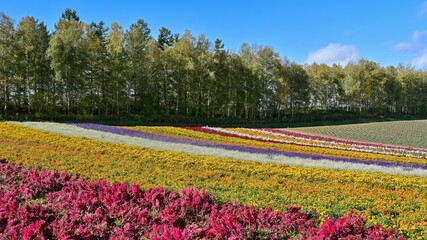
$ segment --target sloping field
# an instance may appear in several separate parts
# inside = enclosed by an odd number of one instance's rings
[[[286,129],[293,131],[303,133],[313,134],[344,139],[350,140],[372,142],[395,145],[407,146],[423,148],[427,148],[427,120],[416,120],[412,121],[402,121],[386,122],[374,123],[356,124],[333,126],[329,126],[309,127]]]
[[[409,238],[427,236],[427,160],[427,150],[410,147],[399,147],[380,144],[357,143],[321,138],[309,138],[279,129],[212,128],[208,127],[117,127],[95,124],[68,124],[29,122],[0,123],[0,160],[30,167],[40,167],[44,169],[83,175],[93,181],[100,180],[138,184],[144,189],[163,187],[174,192],[189,187],[195,187],[213,195],[218,203],[234,202],[258,208],[271,207],[275,210],[283,210],[285,205],[302,206],[302,210],[318,217],[321,222],[326,222],[339,216],[346,216],[351,209],[357,215],[361,214],[369,226],[380,222],[386,229],[395,228],[397,233]],[[129,226],[121,222],[118,227]]]
[[[135,184],[116,183],[111,185],[104,181],[91,182],[86,179],[59,173],[55,171],[42,171],[35,168],[29,169],[11,164],[0,163],[0,185],[4,189],[0,191],[1,207],[1,220],[0,239],[7,239],[51,239],[154,239],[175,240],[198,239],[284,239],[304,237],[304,239],[322,239],[340,236],[359,236],[359,238],[384,239],[396,239],[394,230],[387,231],[380,226],[366,227],[361,216],[355,216],[351,213],[336,220],[328,219],[317,228],[320,219],[310,213],[301,212],[300,208],[288,206],[281,211],[273,211],[269,208],[257,210],[253,207],[227,203],[218,205],[213,198],[204,192],[200,193],[191,188],[185,188],[179,193],[161,188],[142,190]]]

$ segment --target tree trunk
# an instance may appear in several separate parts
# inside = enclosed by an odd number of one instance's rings
[[[5,79],[4,84],[4,113],[7,114],[7,79]]]

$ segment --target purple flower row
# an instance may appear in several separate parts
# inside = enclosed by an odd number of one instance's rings
[[[242,146],[227,144],[223,144],[190,139],[166,136],[138,131],[134,130],[100,124],[84,123],[73,124],[73,125],[86,129],[94,130],[116,134],[147,139],[168,142],[184,144],[188,144],[205,147],[213,148],[217,148],[242,152],[269,155],[276,155],[290,157],[296,157],[314,160],[327,160],[343,162],[382,166],[387,167],[399,167],[411,169],[421,169],[426,170],[427,166],[415,164],[395,163],[377,160],[365,160],[353,158],[341,158],[337,157],[303,153],[291,152],[287,152],[278,150],[257,148],[253,147]]]

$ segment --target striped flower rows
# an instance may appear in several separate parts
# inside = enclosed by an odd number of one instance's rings
[[[48,170],[55,169],[59,171],[86,176],[92,181],[104,179],[111,183],[117,182],[136,183],[141,185],[143,189],[156,188],[160,186],[176,191],[188,187],[195,187],[215,196],[215,200],[221,203],[236,201],[241,204],[263,209],[270,206],[275,210],[282,210],[285,205],[303,206],[302,211],[317,213],[322,224],[329,216],[344,216],[352,208],[355,215],[362,215],[367,221],[368,226],[380,223],[387,229],[395,228],[398,234],[411,239],[427,235],[427,178],[413,176],[363,172],[350,170],[340,171],[321,168],[314,168],[247,161],[238,161],[223,157],[200,154],[188,154],[194,150],[207,151],[220,155],[224,152],[219,148],[211,148],[151,140],[139,137],[132,137],[95,130],[91,130],[71,125],[50,123],[24,123],[19,124],[0,123],[0,159],[29,167],[38,166]],[[172,128],[167,131],[186,132],[197,132],[179,128]],[[155,150],[163,147],[171,150]],[[240,154],[247,156],[242,152],[232,152]]]
[[[296,157],[314,160],[326,159],[332,161],[336,164],[340,162],[353,163],[368,165],[374,165],[388,167],[401,167],[407,169],[426,169],[427,161],[423,159],[406,157],[392,156],[381,154],[371,154],[356,152],[356,153],[346,150],[345,152],[340,150],[308,146],[300,146],[286,142],[278,142],[273,139],[262,136],[250,135],[248,132],[256,133],[255,130],[239,129],[229,129],[202,127],[188,127],[184,128],[162,127],[127,127],[126,130],[129,130],[128,134],[136,134],[131,130],[137,130],[142,134],[149,134],[157,136],[167,137],[169,141],[177,141],[195,144],[199,144],[215,148],[231,148],[240,151],[273,155],[282,155],[290,157]],[[111,131],[115,131],[113,127],[108,127]],[[86,127],[94,127],[91,125],[83,125]],[[100,127],[105,128],[105,126]]]
[[[305,134],[316,137],[316,135],[324,136],[328,136],[328,138],[335,138],[349,140],[359,142],[367,142],[372,143],[375,145],[380,145],[382,144],[396,146],[407,146],[406,149],[414,148],[427,150],[427,119],[422,120],[417,120],[382,122],[359,124],[354,124],[330,126],[323,126],[286,129],[286,131],[295,132],[295,134]]]
[[[404,148],[395,147],[382,145],[383,146],[373,146],[369,144],[351,142],[333,139],[323,140],[319,138],[296,136],[287,131],[272,129],[230,129],[207,127],[203,127],[214,131],[224,133],[241,137],[245,137],[258,140],[263,140],[267,141],[305,146],[320,147],[343,150],[355,151],[367,153],[371,153],[418,158],[427,159],[427,151],[422,149]]]
[[[364,159],[346,158],[313,154],[307,153],[295,152],[272,149],[258,148],[250,146],[243,146],[203,141],[192,139],[179,138],[156,134],[148,133],[141,131],[136,131],[129,129],[120,128],[97,124],[74,124],[77,126],[87,129],[102,131],[117,134],[148,139],[165,142],[169,142],[199,146],[211,148],[216,148],[249,153],[263,154],[271,158],[276,155],[294,158],[300,158],[314,160],[327,160],[337,162],[353,163],[357,164],[374,165],[386,167],[399,167],[407,170],[410,169],[420,169],[427,170],[427,166],[409,163],[390,162],[378,160],[373,161]],[[213,130],[235,136],[254,138],[261,140],[268,141],[268,139],[256,138],[258,137],[233,131],[218,128]],[[204,129],[210,129],[209,127]]]
[[[225,144],[191,139],[173,137],[150,133],[97,124],[75,124],[71,125],[52,123],[26,122],[18,124],[46,131],[49,131],[72,136],[88,138],[100,141],[105,141],[115,143],[123,143],[136,146],[140,146],[155,149],[167,150],[218,157],[265,162],[277,163],[296,166],[317,167],[333,169],[354,170],[370,172],[375,172],[421,176],[427,176],[427,166],[423,165],[401,163],[382,161],[376,161],[324,156],[320,155],[295,152],[288,152],[279,150],[229,144]]]
[[[358,147],[350,145],[337,144],[333,141],[329,142],[325,141],[318,143],[318,141],[308,141],[308,139],[303,139],[301,142],[301,138],[297,139],[296,141],[287,135],[278,133],[275,131],[282,131],[273,129],[266,130],[262,129],[245,129],[241,128],[231,129],[204,127],[190,127],[191,130],[207,133],[217,134],[228,137],[234,137],[259,141],[273,143],[279,143],[284,144],[290,151],[293,145],[294,146],[312,147],[310,149],[306,148],[300,149],[305,152],[316,152],[322,155],[330,156],[329,153],[337,153],[332,156],[352,156],[361,159],[384,160],[394,162],[401,162],[414,163],[426,166],[427,162],[423,159],[427,159],[427,154],[420,150],[416,152],[411,152],[411,150],[406,154],[402,148],[397,150],[397,148],[391,151],[385,151],[378,148],[375,150],[368,146],[368,148]],[[321,148],[325,149],[340,150],[335,152],[331,151],[321,150]],[[362,154],[355,154],[355,152],[359,152]],[[392,158],[388,156],[396,156]],[[313,151],[314,148],[317,151]]]
[[[299,133],[282,129],[262,128],[259,130],[263,130],[271,133],[275,133],[289,137],[305,140],[306,139],[319,142],[332,143],[342,144],[352,146],[367,148],[385,150],[404,152],[407,152],[416,154],[427,155],[427,149],[418,148],[401,146],[395,146],[375,143],[361,142],[331,138],[322,136],[306,134],[307,133]]]

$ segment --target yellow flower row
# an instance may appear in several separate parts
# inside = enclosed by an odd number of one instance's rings
[[[45,169],[54,169],[88,177],[93,180],[104,179],[110,182],[122,181],[139,184],[144,188],[163,186],[172,190],[178,190],[184,187],[193,186],[207,191],[220,201],[233,201],[262,208],[269,206],[279,210],[285,205],[302,205],[305,210],[316,209],[323,219],[332,213],[343,215],[353,208],[356,214],[362,214],[368,220],[368,224],[380,223],[389,228],[394,227],[402,234],[411,238],[427,235],[427,178],[376,174],[352,171],[337,171],[324,169],[299,167],[243,161],[157,150],[107,143],[43,132],[8,123],[0,123],[0,158],[28,166],[39,166]]]
[[[149,133],[159,134],[169,136],[200,140],[218,143],[234,144],[235,145],[277,150],[320,155],[324,156],[328,156],[350,158],[355,158],[363,160],[375,160],[399,163],[407,163],[423,165],[427,165],[427,160],[423,159],[408,157],[387,155],[381,154],[360,152],[319,147],[305,146],[281,143],[262,142],[256,140],[244,139],[236,137],[225,137],[220,135],[200,132],[177,127],[153,127],[137,126],[135,127],[124,127],[124,128],[141,131]],[[255,134],[251,130],[230,128],[225,130],[230,130],[246,134]]]

